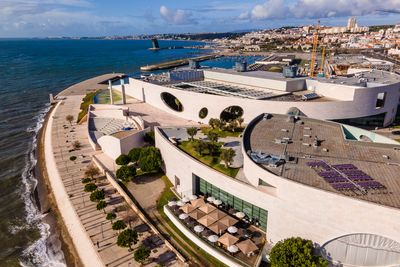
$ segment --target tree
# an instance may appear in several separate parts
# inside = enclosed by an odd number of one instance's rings
[[[115,221],[112,225],[112,229],[115,230],[119,232],[119,230],[122,230],[126,228],[126,223],[125,225],[124,221],[120,220]]]
[[[210,156],[211,155],[217,154],[216,153],[218,150],[220,146],[219,147],[218,143],[214,142],[208,142],[207,145],[209,152]]]
[[[144,137],[144,141],[154,146],[155,144],[155,135],[154,131],[149,131],[151,132],[147,132]]]
[[[84,175],[87,176],[88,176],[93,180],[95,176],[99,175],[100,173],[99,169],[95,166],[92,164],[90,164],[86,169]]]
[[[117,165],[125,165],[129,164],[130,160],[131,161],[130,157],[124,154],[121,154],[115,161]]]
[[[226,168],[227,166],[228,168],[233,161],[234,156],[235,158],[236,153],[232,148],[228,148],[230,149],[222,149],[220,157],[222,161],[224,161]]]
[[[97,188],[96,184],[92,183],[87,183],[86,185],[85,183],[84,190],[86,192],[92,192],[96,190]]]
[[[123,165],[116,171],[116,175],[118,179],[122,180],[124,182],[128,182],[133,179],[136,174],[136,168],[132,165]]]
[[[220,128],[222,125],[222,123],[220,119],[214,118],[210,118],[209,123],[209,124],[213,129]]]
[[[161,155],[159,149],[154,147],[147,147],[142,149],[139,159],[139,166],[142,171],[146,172],[157,171],[161,168],[162,162]]]
[[[134,257],[135,261],[136,261],[142,264],[149,258],[151,252],[150,249],[142,245],[134,252]]]
[[[73,149],[76,150],[80,149],[81,147],[81,143],[77,140],[73,142],[72,145]]]
[[[130,251],[131,249],[132,243],[135,244],[138,242],[138,235],[136,231],[131,229],[126,229],[119,234],[117,240],[117,245],[121,247],[128,247]]]
[[[67,115],[66,118],[66,122],[67,120],[70,124],[71,126],[72,124],[73,119],[74,121],[74,116],[72,115]]]
[[[116,215],[114,212],[109,212],[108,214],[107,212],[106,219],[110,221],[112,225],[114,218],[115,220],[117,216]]]
[[[201,155],[202,157],[204,150],[208,149],[207,148],[207,144],[202,140],[195,140],[197,141],[193,143],[193,147],[197,153]]]
[[[137,147],[139,148],[134,148],[129,151],[128,155],[130,159],[131,162],[137,162],[139,160],[140,154],[142,150],[142,148],[141,148]]]
[[[107,203],[103,200],[102,200],[98,202],[96,208],[98,210],[103,210],[104,214],[105,212],[105,208],[107,207]]]
[[[315,248],[311,240],[303,239],[299,237],[292,237],[279,242],[273,247],[271,251],[270,256],[271,267],[279,267],[284,266],[291,267],[299,266],[322,267],[328,267],[328,262],[320,256],[315,254]]]
[[[195,134],[196,135],[198,130],[197,129],[196,127],[189,127],[191,128],[187,128],[187,131],[186,129],[188,135],[191,137],[191,141],[195,140],[194,139]]]
[[[207,133],[207,138],[210,140],[208,141],[214,142],[218,142],[219,135],[215,132],[211,131]]]
[[[94,191],[93,191],[90,196],[90,200],[93,202],[98,202],[102,200],[104,200],[105,196],[105,194],[103,190],[98,190],[98,189]]]

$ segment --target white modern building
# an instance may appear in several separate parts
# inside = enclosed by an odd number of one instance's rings
[[[179,117],[197,122],[206,123],[212,118],[219,118],[225,109],[234,106],[243,117],[246,123],[261,113],[271,113],[286,114],[293,109],[306,116],[318,119],[335,120],[349,124],[364,126],[377,127],[387,126],[394,121],[399,103],[400,91],[400,76],[393,73],[377,70],[365,70],[350,74],[346,77],[322,77],[313,79],[306,77],[285,78],[281,73],[276,73],[261,71],[238,72],[234,70],[220,69],[172,71],[168,74],[156,75],[140,79],[129,78],[129,83],[124,85],[126,94]],[[116,90],[121,86],[115,86]]]
[[[161,151],[165,165],[166,174],[173,184],[175,189],[182,197],[194,194],[212,196],[222,201],[224,205],[245,213],[249,220],[265,232],[267,241],[272,244],[289,237],[298,236],[312,240],[318,244],[326,258],[339,266],[400,266],[400,182],[398,175],[400,168],[400,144],[390,139],[362,129],[337,123],[301,117],[272,114],[263,114],[250,121],[243,134],[241,145],[243,157],[243,166],[236,177],[230,177],[204,164],[187,154],[176,145],[188,139],[181,134],[183,130],[171,127],[156,127],[156,145]]]

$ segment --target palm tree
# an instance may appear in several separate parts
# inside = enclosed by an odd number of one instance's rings
[[[72,115],[68,115],[67,114],[66,119],[70,124],[71,126],[72,124],[73,119],[74,121],[74,116]]]
[[[187,128],[187,131],[186,129],[188,135],[191,137],[191,141],[195,140],[194,139],[195,134],[196,135],[198,130],[197,129],[196,127],[189,127],[191,128]]]
[[[223,149],[221,152],[221,156],[220,154],[221,160],[225,161],[224,162],[226,167],[230,166],[231,162],[232,164],[233,158],[234,158],[236,154],[234,150],[231,148],[227,149]]]
[[[94,177],[100,174],[100,172],[98,168],[92,164],[90,164],[85,171],[85,176],[91,177],[92,181],[94,178]]]

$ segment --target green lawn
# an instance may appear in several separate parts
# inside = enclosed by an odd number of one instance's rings
[[[225,267],[226,265],[210,255],[206,252],[200,248],[190,240],[172,223],[164,212],[164,207],[170,199],[178,197],[169,189],[173,186],[166,175],[161,177],[165,184],[165,187],[160,197],[157,202],[157,209],[165,223],[167,223],[181,239],[185,240],[186,244],[180,243],[181,246],[189,253],[194,250],[196,250],[196,255],[190,254],[194,257],[200,260],[205,260],[210,266],[221,267]],[[174,233],[169,231],[169,235],[176,240]],[[187,247],[189,244],[190,248]]]
[[[193,147],[192,142],[190,141],[183,141],[183,142],[179,144],[179,148],[181,149],[188,154],[205,164],[216,170],[229,176],[235,178],[239,170],[239,168],[228,168],[223,165],[220,164],[220,161],[219,156],[220,152],[217,152],[214,156],[210,155],[208,151],[206,150],[204,151],[204,155],[202,156],[197,153]],[[222,143],[218,143],[221,145],[222,147]]]
[[[206,135],[210,132],[212,132],[217,133],[220,138],[229,137],[239,137],[242,133],[244,128],[236,128],[234,132],[230,131],[227,131],[219,129],[213,129],[210,127],[202,127],[201,129],[202,133]]]
[[[83,101],[81,104],[80,108],[81,110],[78,116],[77,122],[79,123],[82,119],[87,113],[89,105],[93,104],[94,102],[94,98],[97,93],[97,90],[96,92],[92,92],[87,94],[86,95],[82,100]]]

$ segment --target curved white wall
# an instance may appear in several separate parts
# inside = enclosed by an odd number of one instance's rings
[[[225,191],[268,211],[267,237],[268,241],[276,242],[285,238],[293,236],[299,236],[310,239],[317,243],[322,244],[334,238],[348,234],[362,232],[376,234],[400,241],[400,231],[398,227],[400,219],[400,210],[386,207],[314,188],[285,179],[268,172],[253,162],[248,156],[244,154],[244,171],[247,178],[254,178],[253,183],[259,178],[276,187],[275,194],[268,194],[259,190],[255,187],[231,178],[214,170],[194,159],[176,147],[156,129],[156,146],[160,149],[166,168],[166,173],[172,183],[175,183],[175,176],[180,179],[180,185],[177,189],[179,193],[193,191],[193,173]]]
[[[285,114],[290,107],[297,107],[309,117],[320,119],[327,119],[332,120],[337,119],[354,118],[374,115],[386,112],[385,124],[389,124],[395,116],[400,94],[399,90],[400,84],[395,84],[374,88],[361,88],[355,89],[350,87],[349,91],[354,91],[354,100],[342,101],[333,101],[321,102],[315,101],[304,102],[274,101],[245,99],[243,98],[222,96],[189,92],[158,85],[143,81],[130,78],[129,84],[125,85],[126,94],[155,106],[169,113],[187,119],[207,123],[210,118],[219,118],[221,112],[227,107],[233,105],[241,106],[244,110],[244,121],[248,122],[261,113],[272,113]],[[160,96],[161,92],[169,92],[179,99],[185,109],[181,112],[176,112],[165,105]],[[385,106],[379,109],[375,109],[377,94],[380,92],[387,92],[386,101]],[[204,107],[208,108],[208,116],[203,119],[199,119],[199,110]],[[326,84],[332,91],[336,86],[330,84]],[[344,86],[336,85],[338,88]],[[340,88],[340,91],[347,92]],[[120,89],[118,86],[114,89]]]

